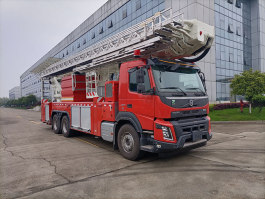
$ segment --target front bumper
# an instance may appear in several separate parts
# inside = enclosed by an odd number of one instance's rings
[[[201,134],[201,136],[202,138],[195,141],[192,141],[193,134],[188,134],[180,136],[177,142],[178,143],[168,143],[154,140],[153,147],[154,145],[153,152],[154,152],[158,153],[163,152],[173,151],[190,148],[191,149],[199,147],[204,144],[213,137],[212,136],[211,134],[210,136],[208,132],[205,132]]]
[[[142,145],[141,149],[146,151],[158,153],[163,152],[180,150],[186,148],[195,148],[199,147],[203,145],[209,140],[212,138],[212,134],[208,132],[210,132],[210,124],[209,120],[211,120],[207,117],[203,117],[203,118],[180,120],[181,121],[171,121],[170,123],[172,124],[177,142],[173,143],[168,142],[160,140],[150,138],[146,140],[148,144],[149,148]]]

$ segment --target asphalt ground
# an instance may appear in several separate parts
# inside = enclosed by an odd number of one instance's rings
[[[163,155],[148,154],[139,161],[134,162],[124,159],[117,151],[113,151],[111,144],[93,136],[79,133],[71,138],[66,138],[61,135],[54,134],[50,126],[40,122],[40,112],[4,108],[0,108],[0,198],[7,199],[19,198],[28,199],[93,198],[119,199],[124,198],[128,199],[133,198],[151,199],[172,198],[204,199],[217,198],[238,198],[243,199],[256,198],[261,199],[265,198],[265,123],[230,123],[224,124],[220,123],[212,125],[213,137],[206,146],[186,152]]]

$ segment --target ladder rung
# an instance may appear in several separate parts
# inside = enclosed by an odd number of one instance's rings
[[[110,53],[112,53],[122,48],[131,46],[136,45],[141,42],[147,40],[150,38],[155,37],[154,31],[171,22],[172,20],[172,16],[166,17],[163,14],[170,11],[172,9],[167,9],[162,12],[156,14],[152,17],[125,30],[97,43],[90,47],[85,49],[78,53],[70,57],[64,59],[49,66],[46,70],[42,71],[41,76],[43,77],[48,76],[71,67],[76,66],[81,64],[84,65],[91,64],[94,60],[94,59],[102,57]],[[120,55],[126,55],[122,52],[120,52]],[[123,58],[126,59],[127,55]],[[114,62],[115,60],[109,60]]]

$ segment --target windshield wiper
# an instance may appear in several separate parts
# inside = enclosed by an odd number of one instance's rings
[[[177,89],[181,91],[185,96],[187,95],[181,88],[177,87],[163,87],[159,89]]]
[[[204,95],[206,95],[206,93],[201,89],[197,87],[193,87],[195,88],[186,88],[186,90],[199,90],[201,94],[202,93]]]

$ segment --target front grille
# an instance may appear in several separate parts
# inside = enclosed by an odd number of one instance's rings
[[[177,138],[178,140],[180,136],[185,135],[192,134],[192,132],[207,132],[208,130],[208,120],[204,117],[202,118],[195,118],[178,121],[171,121],[172,125],[173,124],[175,132]]]
[[[182,111],[183,115],[190,114],[191,111],[183,111],[183,113]]]
[[[190,112],[195,113],[199,113],[199,110],[193,110]]]
[[[182,127],[182,130],[183,134],[192,133],[190,132],[198,131],[202,131],[206,130],[206,126],[204,125],[197,125],[199,126],[187,127]]]
[[[183,120],[183,119],[185,120],[189,118],[197,118],[202,117],[207,115],[206,110],[207,109],[197,109],[193,110],[188,110],[172,112],[171,115],[171,120]]]

